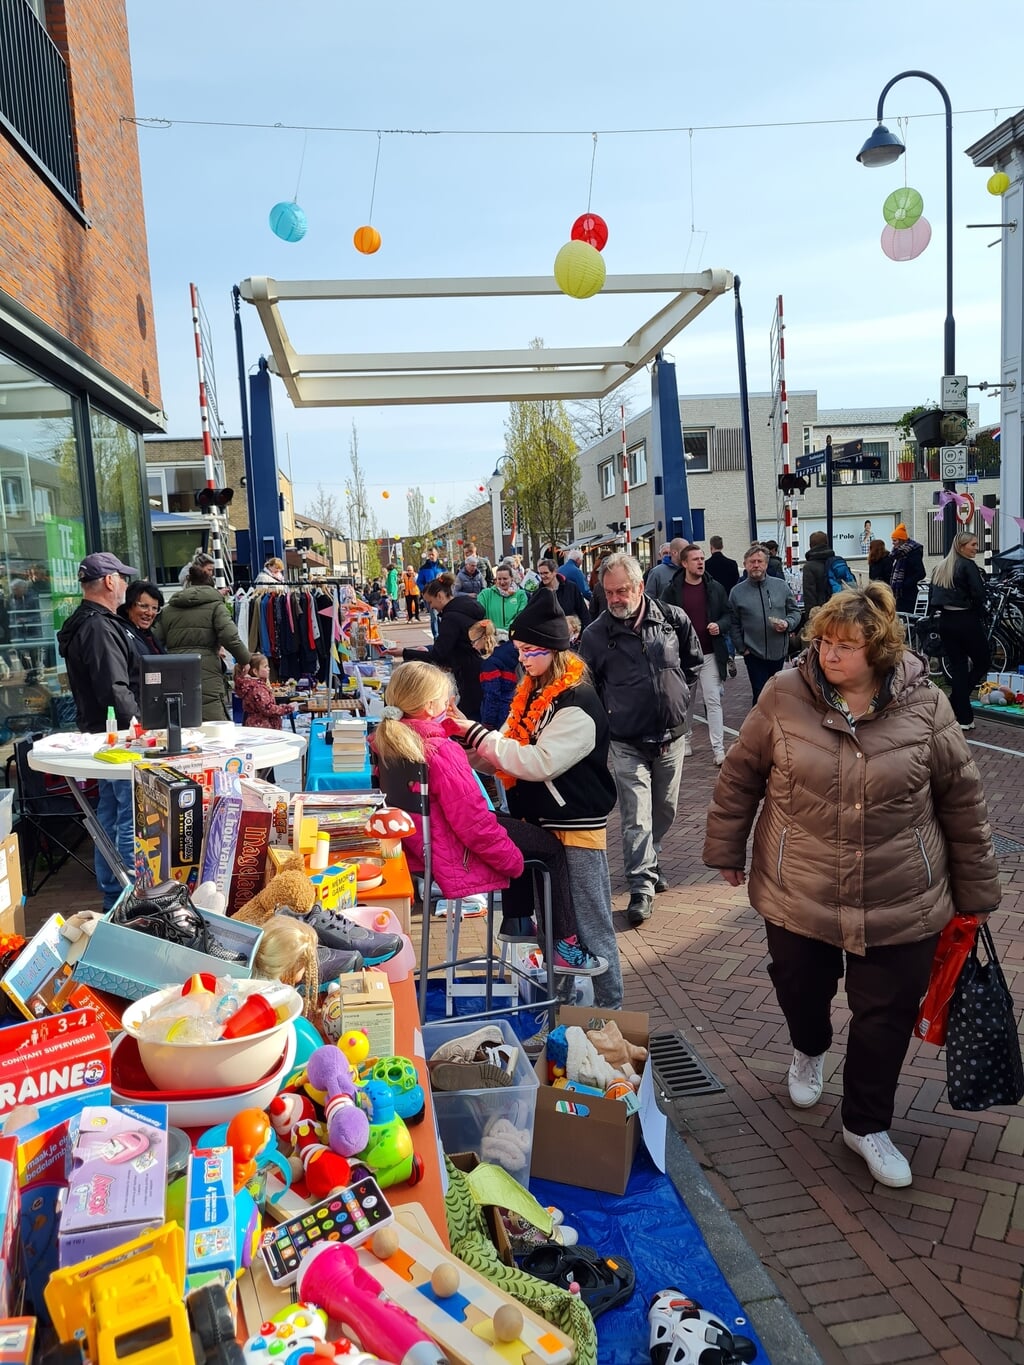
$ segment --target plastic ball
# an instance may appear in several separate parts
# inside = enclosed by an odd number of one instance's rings
[[[363,254],[373,254],[380,249],[382,240],[381,235],[377,229],[369,225],[363,225],[356,230],[353,236],[353,243],[357,251]]]
[[[921,219],[923,211],[923,198],[917,190],[909,187],[903,187],[892,192],[885,200],[883,206],[883,217],[889,226],[899,230],[910,228]]]
[[[443,1262],[434,1268],[431,1277],[431,1287],[434,1294],[439,1298],[449,1298],[455,1295],[458,1291],[460,1281],[459,1272],[456,1266],[448,1262]]]
[[[275,235],[287,242],[297,242],[305,236],[308,229],[308,222],[305,213],[297,203],[292,201],[283,201],[274,205],[269,214],[269,224]]]
[[[1007,191],[1011,183],[1009,176],[1005,172],[999,171],[990,176],[987,182],[987,189],[989,193],[995,196],[1002,196]]]
[[[560,290],[570,297],[582,299],[591,297],[602,289],[606,276],[606,265],[600,253],[594,246],[582,241],[569,241],[559,251],[555,259],[553,270],[555,280]]]
[[[496,1341],[507,1343],[515,1342],[521,1337],[524,1325],[523,1315],[520,1309],[511,1304],[502,1304],[493,1316],[493,1330]]]
[[[572,240],[585,242],[599,251],[603,250],[608,240],[608,230],[606,222],[600,216],[588,212],[577,218],[573,224],[570,235]]]
[[[924,251],[931,239],[931,226],[926,218],[921,217],[912,227],[898,230],[889,226],[884,227],[881,236],[882,251],[893,261],[906,261],[914,259]]]

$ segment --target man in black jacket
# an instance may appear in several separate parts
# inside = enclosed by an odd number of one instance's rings
[[[113,553],[101,552],[85,556],[77,572],[84,600],[57,634],[58,646],[66,665],[79,730],[88,734],[104,735],[108,708],[113,708],[118,729],[125,730],[141,709],[130,683],[134,649],[126,624],[115,614],[125,599],[128,577],[137,575],[140,570],[124,564]],[[135,865],[132,780],[100,780],[97,818],[130,872]],[[97,846],[94,864],[105,912],[111,908],[123,888]]]
[[[685,612],[645,595],[641,567],[634,557],[618,552],[604,561],[600,573],[608,606],[583,634],[577,651],[587,664],[608,716],[611,734],[610,759],[620,805],[624,863],[630,894],[627,919],[636,928],[651,917],[654,893],[669,888],[658,867],[661,842],[675,819],[684,754],[689,688],[703,662],[702,646]]]
[[[682,552],[680,568],[665,592],[663,601],[682,609],[695,629],[701,645],[703,660],[699,676],[715,766],[721,766],[725,759],[722,690],[729,658],[727,644],[731,627],[731,611],[724,587],[706,574],[704,552],[698,545],[690,545]],[[686,721],[686,755],[691,754],[692,722],[696,693],[696,683],[691,689]]]

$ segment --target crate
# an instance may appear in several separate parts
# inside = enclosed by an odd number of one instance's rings
[[[474,1152],[481,1159],[501,1166],[528,1189],[538,1088],[538,1079],[507,1019],[490,1020],[501,1030],[504,1042],[519,1049],[512,1086],[451,1092],[434,1091],[432,1097],[441,1143],[447,1153]],[[443,1044],[478,1030],[482,1021],[447,1020],[423,1025],[424,1051],[428,1062],[435,1050]],[[502,1120],[512,1125],[513,1133]]]

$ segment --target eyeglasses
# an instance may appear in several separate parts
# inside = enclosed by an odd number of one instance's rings
[[[820,637],[812,641],[812,645],[820,655],[831,652],[844,659],[849,657],[865,648],[865,644],[856,645],[832,641]]]

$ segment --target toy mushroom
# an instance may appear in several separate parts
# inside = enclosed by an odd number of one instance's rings
[[[401,850],[401,840],[416,832],[416,827],[410,815],[400,808],[382,807],[373,814],[365,826],[366,833],[376,836],[380,841],[381,855],[386,858],[393,858],[398,856]]]

